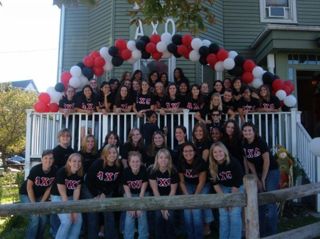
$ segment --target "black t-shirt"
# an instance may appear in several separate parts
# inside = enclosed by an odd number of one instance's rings
[[[79,151],[79,154],[81,154],[83,158],[83,167],[84,173],[85,175],[88,171],[88,170],[94,161],[98,159],[99,157],[98,153],[90,153]]]
[[[84,179],[76,174],[71,174],[69,177],[67,174],[65,167],[59,169],[56,175],[56,179],[51,190],[51,194],[54,195],[59,195],[60,197],[60,194],[57,187],[57,184],[65,185],[66,187],[66,193],[68,197],[73,195],[74,190],[78,187],[77,186],[82,184],[83,180]]]
[[[71,154],[75,152],[70,146],[67,148],[63,148],[62,146],[58,145],[53,149],[54,165],[56,165],[58,169],[65,166],[66,163],[68,158]]]
[[[42,197],[48,187],[51,187],[55,179],[56,173],[56,167],[52,166],[49,172],[44,172],[42,168],[42,164],[38,164],[33,167],[30,171],[29,175],[25,181],[23,183],[20,188],[20,194],[27,195],[27,181],[30,180],[33,182],[33,189],[35,197],[36,198]]]
[[[162,96],[155,95],[154,98],[156,107],[159,109],[164,106],[166,99],[166,97],[164,96],[160,97]]]
[[[125,99],[121,99],[115,103],[116,108],[120,108],[122,110],[126,110],[131,106],[133,105],[133,101],[132,97],[129,97]]]
[[[125,185],[129,187],[132,194],[139,194],[141,191],[142,184],[145,182],[148,182],[148,177],[146,169],[144,166],[141,166],[141,167],[137,175],[135,175],[129,167],[124,170],[122,179],[123,185]]]
[[[128,153],[131,151],[137,151],[141,153],[143,156],[144,150],[143,148],[133,146],[131,143],[127,142],[125,143],[124,143],[120,149],[120,154],[122,159],[128,159]]]
[[[204,106],[204,101],[199,99],[195,99],[191,97],[188,97],[186,101],[184,108],[185,106],[185,108],[190,110],[190,112],[198,112],[202,110]]]
[[[163,108],[168,109],[176,109],[181,108],[181,101],[177,96],[175,99],[169,98],[171,97],[166,97],[164,104],[162,106]]]
[[[177,174],[176,170],[172,170],[170,176],[168,171],[166,171],[163,173],[159,170],[155,170],[151,169],[149,175],[149,179],[152,180],[156,180],[158,187],[159,194],[162,196],[166,196],[170,194],[171,189],[171,185],[179,182],[178,174]]]
[[[267,109],[279,109],[281,107],[280,102],[278,98],[272,95],[271,94],[269,102],[263,99],[261,100],[260,104],[260,108]]]
[[[222,141],[227,148],[229,152],[230,156],[231,156],[239,161],[244,170],[244,159],[243,161],[244,154],[242,146],[241,139],[236,140],[232,140],[232,141],[227,139],[223,139]]]
[[[229,109],[230,110],[235,111],[236,109],[236,105],[233,101],[225,102],[222,98],[222,102],[223,106],[222,111],[224,114],[228,114]]]
[[[75,102],[74,98],[70,101],[66,98],[68,97],[63,97],[59,102],[59,108],[71,110],[75,108],[75,106],[76,102]]]
[[[143,124],[140,129],[143,139],[144,137],[144,142],[145,146],[148,146],[152,141],[152,137],[154,133],[155,132],[159,130],[159,128],[157,124],[154,124],[152,123],[147,122]]]
[[[208,140],[203,141],[205,142],[194,142],[194,144],[196,148],[196,153],[199,157],[203,157],[202,156],[203,151],[207,149],[208,151],[210,148],[212,143]]]
[[[92,110],[94,113],[96,110],[97,105],[98,107],[98,103],[95,97],[90,98],[92,99],[88,99],[85,97],[79,97],[77,101],[76,102],[76,108],[79,108],[83,110]]]
[[[86,179],[86,186],[87,184],[89,191],[93,194],[91,195],[96,196],[102,193],[106,194],[104,195],[109,195],[114,193],[118,187],[119,185],[121,174],[121,167],[117,167],[116,165],[112,166],[108,166],[103,167],[103,160],[101,159],[97,159],[91,166],[88,171]]]
[[[260,104],[258,100],[254,98],[250,98],[252,99],[249,101],[247,101],[243,98],[241,98],[238,103],[238,108],[242,108],[243,110],[247,110],[248,112],[252,112],[256,111],[256,110],[259,106]]]
[[[238,161],[239,160],[233,159],[235,158],[230,158],[230,163],[228,164],[227,165],[225,161],[222,165],[218,164],[218,172],[217,176],[216,181],[212,181],[213,184],[220,184],[227,187],[235,187],[239,188],[243,183],[243,179],[244,173],[242,167]]]
[[[254,164],[256,171],[259,177],[261,176],[263,169],[263,160],[262,155],[267,152],[269,153],[270,163],[269,170],[275,169],[278,168],[277,162],[276,162],[274,158],[270,152],[266,142],[260,137],[259,137],[250,144],[246,142],[243,143],[243,146],[244,154],[247,160],[253,164]]]
[[[155,102],[154,97],[150,93],[143,95],[142,93],[138,93],[136,97],[135,105],[138,112],[142,110],[146,110],[151,109],[151,106],[155,104]]]
[[[98,102],[100,110],[101,109],[105,109],[105,104],[104,106],[105,100],[105,98],[103,94],[100,94],[99,97]],[[114,95],[111,93],[107,95],[107,101],[109,105],[110,103],[110,108],[112,111],[112,109],[114,102]]]
[[[201,172],[206,172],[208,167],[207,166],[205,162],[202,158],[197,158],[198,162],[194,165],[191,165],[187,163],[184,163],[184,167],[180,166],[179,171],[179,173],[183,174],[186,183],[195,184],[195,185],[199,183],[199,176]]]

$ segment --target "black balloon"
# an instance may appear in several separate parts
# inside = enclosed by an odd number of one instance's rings
[[[65,88],[63,84],[64,83],[57,83],[55,86],[55,90],[58,92],[64,92]]]
[[[145,51],[142,51],[142,53],[141,58],[144,59],[149,59],[151,56],[151,54]]]
[[[208,56],[210,52],[208,47],[207,46],[203,46],[199,48],[199,54],[204,57],[207,57]]]
[[[123,64],[123,59],[121,57],[117,56],[115,57],[113,57],[111,63],[112,61],[113,66],[119,66]]]
[[[245,58],[239,55],[237,55],[234,59],[236,65],[242,67],[243,64],[245,60]]]
[[[241,76],[243,74],[243,70],[241,66],[236,65],[234,68],[228,71],[229,74],[235,76]]]
[[[273,73],[267,71],[267,72],[264,73],[262,77],[264,84],[272,84],[272,83],[275,78],[274,74],[271,74]]]
[[[109,55],[114,57],[118,55],[119,51],[117,47],[113,46],[111,46],[108,51]]]
[[[219,45],[215,43],[211,43],[209,47],[209,52],[212,53],[216,54],[219,50],[220,49]]]
[[[79,66],[82,70],[85,66],[83,62],[80,62],[75,65]]]
[[[177,47],[174,43],[170,43],[169,45],[168,43],[167,49],[170,53],[174,54],[177,53]]]
[[[141,51],[143,51],[145,47],[146,43],[142,40],[137,40],[136,43],[136,48]]]
[[[205,65],[207,65],[208,64],[206,58],[206,56],[201,56],[199,60],[200,64]]]
[[[172,54],[177,58],[180,58],[182,56],[177,52]]]
[[[145,44],[145,45],[150,42],[150,38],[147,36],[143,36],[139,39],[142,40]]]
[[[92,79],[94,75],[94,73],[92,69],[88,67],[84,67],[82,70],[82,74],[88,78],[88,80]]]
[[[176,45],[181,45],[182,43],[182,36],[180,34],[176,34],[172,36],[172,42]]]

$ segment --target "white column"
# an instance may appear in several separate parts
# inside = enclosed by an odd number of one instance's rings
[[[216,73],[215,77],[216,75],[215,80],[221,80],[222,82],[223,78],[223,72],[216,72],[218,71],[214,72]]]
[[[275,58],[274,54],[268,54],[267,57],[267,63],[268,71],[273,74],[274,74],[275,64]]]
[[[168,78],[169,82],[174,82],[174,70],[176,67],[176,57],[172,56],[168,59]]]

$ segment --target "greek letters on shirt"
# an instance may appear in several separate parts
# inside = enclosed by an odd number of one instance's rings
[[[85,103],[82,103],[81,109],[82,108],[84,110],[94,110],[95,109],[95,105],[92,103],[87,103],[89,102]]]
[[[41,177],[37,176],[34,181],[35,186],[46,187],[52,186],[51,185],[53,182],[55,178],[56,177]]]
[[[133,181],[128,181],[126,182],[129,188],[132,189],[140,189],[142,186],[143,180],[137,180]]]
[[[97,176],[97,177],[100,181],[109,182],[116,181],[119,175],[119,172],[108,172],[98,171]]]
[[[180,102],[167,102],[165,103],[166,107],[166,108],[170,109],[171,108],[179,108],[180,106]]]
[[[251,158],[255,158],[260,156],[261,154],[261,152],[259,148],[257,147],[250,149],[243,149],[246,151],[245,154],[248,159]]]
[[[75,190],[77,187],[81,182],[81,180],[73,180],[65,179],[65,185],[68,190]]]
[[[186,106],[186,108],[192,111],[198,111],[202,109],[198,103],[194,102],[188,102]]]
[[[217,176],[218,180],[221,181],[225,181],[230,180],[232,179],[232,175],[231,171],[221,171],[223,172],[219,172],[219,174]]]
[[[136,103],[140,105],[150,105],[151,103],[151,98],[149,97],[141,96],[143,97],[138,96],[137,99]]]
[[[171,178],[161,178],[157,177],[157,181],[158,187],[170,187],[171,185]]]
[[[193,169],[186,169],[184,174],[185,176],[186,177],[191,179],[196,178],[200,177],[199,176],[198,174],[193,174]]]

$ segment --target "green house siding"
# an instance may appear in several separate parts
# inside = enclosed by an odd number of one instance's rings
[[[318,0],[297,0],[297,12],[298,24],[301,25],[320,25],[319,10],[320,12],[320,1]]]

